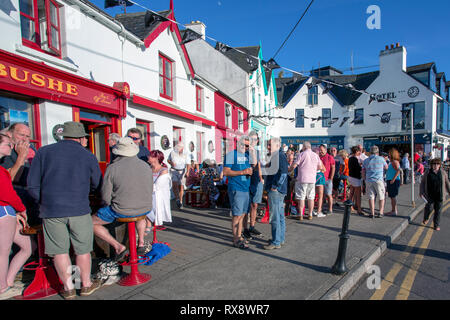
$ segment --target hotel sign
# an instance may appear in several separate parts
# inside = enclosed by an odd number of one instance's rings
[[[118,115],[125,117],[126,99],[122,91],[48,66],[43,63],[38,63],[4,51],[0,50],[0,89],[14,92],[30,96],[54,101]]]

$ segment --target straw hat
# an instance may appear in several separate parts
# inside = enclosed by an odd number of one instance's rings
[[[137,155],[139,151],[139,147],[135,144],[131,138],[127,137],[122,137],[124,138],[120,138],[118,142],[112,150],[112,151],[115,155],[128,157],[132,157]]]

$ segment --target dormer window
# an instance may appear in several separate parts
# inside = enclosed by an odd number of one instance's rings
[[[60,25],[59,6],[57,2],[53,0],[19,0],[21,24],[22,41],[24,45],[56,56],[61,57],[61,46]]]

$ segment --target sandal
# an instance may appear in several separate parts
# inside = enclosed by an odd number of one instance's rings
[[[233,243],[233,246],[240,249],[247,249],[250,247],[243,241],[241,240],[235,243]]]

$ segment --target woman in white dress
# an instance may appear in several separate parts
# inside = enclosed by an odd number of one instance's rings
[[[159,226],[163,224],[163,222],[172,222],[172,219],[170,207],[170,192],[172,185],[170,174],[168,174],[168,167],[163,163],[164,155],[160,150],[154,150],[150,152],[149,158],[149,162],[152,168],[153,174],[153,192],[152,211],[147,216],[147,224],[146,233],[151,232],[152,225]]]

